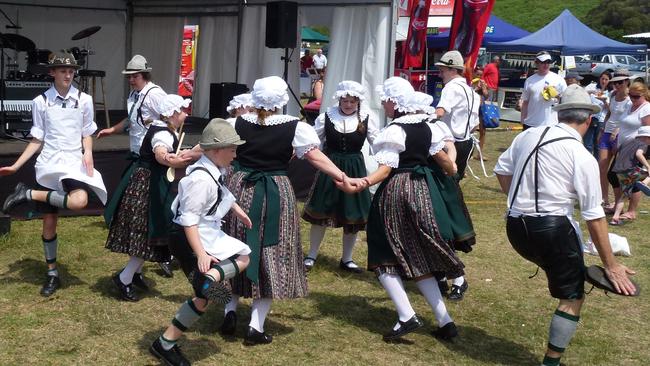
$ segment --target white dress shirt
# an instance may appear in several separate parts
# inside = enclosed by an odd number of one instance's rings
[[[442,108],[446,113],[440,118],[451,130],[456,141],[468,141],[471,137],[471,132],[479,123],[479,116],[480,98],[466,82],[464,77],[457,77],[450,80],[444,87],[441,92],[441,96],[436,108]],[[468,125],[468,117],[469,119],[469,128]]]
[[[202,246],[206,253],[220,260],[226,259],[236,254],[245,255],[250,254],[250,248],[244,243],[224,233],[221,229],[221,221],[231,208],[236,200],[233,194],[219,180],[223,173],[217,166],[203,154],[198,161],[186,168],[186,176],[179,181],[178,188],[178,194],[172,204],[171,209],[174,214],[173,223],[186,227],[197,225]],[[221,200],[214,213],[209,216],[209,212],[220,196]],[[208,173],[202,170],[194,172],[199,167],[207,169]]]
[[[313,67],[317,69],[322,69],[326,67],[327,65],[327,59],[325,55],[323,54],[319,55],[317,54],[312,57],[313,65]]]
[[[160,120],[160,111],[159,109],[166,94],[163,89],[152,82],[148,82],[141,91],[132,91],[129,95],[127,102],[128,121],[129,123],[130,151],[138,153],[143,140],[148,130],[148,121]],[[138,109],[140,106],[142,120],[138,120]]]
[[[494,170],[496,174],[513,177],[508,194],[508,204],[513,201],[510,211],[510,216],[543,216],[552,215],[568,217],[577,229],[577,223],[573,218],[574,204],[577,199],[584,220],[594,220],[605,216],[601,204],[602,200],[598,164],[594,157],[584,148],[581,136],[576,130],[562,123],[550,127],[542,141],[547,141],[561,137],[571,137],[571,138],[550,143],[540,148],[538,158],[538,211],[535,206],[535,156],[532,157],[524,168],[524,163],[532,151],[537,145],[543,132],[548,126],[531,128],[519,134],[513,141],[511,145],[499,158]],[[523,176],[514,202],[513,196],[523,169]]]
[[[406,133],[404,129],[394,123],[414,124],[419,123],[430,118],[428,114],[414,114],[402,116],[396,119],[382,130],[377,136],[373,145],[373,151],[375,151],[374,159],[380,164],[395,168],[399,167],[399,154],[406,150]],[[429,155],[434,155],[444,148],[446,137],[444,131],[434,124],[428,122],[427,125],[430,129],[432,134],[431,139],[431,144],[429,150]]]

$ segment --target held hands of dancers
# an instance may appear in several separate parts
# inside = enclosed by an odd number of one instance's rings
[[[359,178],[353,178],[347,177],[344,173],[342,176],[342,180],[335,181],[337,188],[347,193],[357,193],[364,190],[371,185],[369,180],[367,177]]]

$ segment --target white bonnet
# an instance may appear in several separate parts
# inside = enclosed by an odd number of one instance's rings
[[[285,81],[281,78],[277,76],[271,76],[256,80],[253,86],[253,90],[251,93],[253,106],[260,109],[264,109],[270,111],[274,110],[277,108],[281,108],[286,105],[289,100],[289,96],[287,92],[288,87]]]
[[[379,95],[382,102],[389,100],[395,103],[395,110],[404,113],[410,112],[408,106],[414,90],[411,84],[406,80],[400,77],[392,77],[385,80],[384,84],[376,87],[376,90]]]
[[[409,105],[410,112],[423,111],[428,114],[434,113],[435,109],[431,105],[433,102],[433,97],[430,95],[419,91],[415,91],[412,96],[410,100]]]
[[[337,86],[337,88],[333,99],[339,99],[346,96],[350,96],[357,97],[361,101],[365,100],[365,95],[366,89],[360,83],[353,81],[349,80],[345,80],[340,82]]]
[[[185,99],[179,95],[173,94],[167,94],[164,98],[161,104],[160,111],[161,116],[167,117],[171,117],[175,112],[180,112],[182,108],[186,108],[190,105],[191,101],[190,99]]]
[[[228,113],[230,113],[238,108],[244,107],[249,107],[253,106],[252,97],[253,96],[249,93],[244,93],[246,94],[241,94],[234,96],[234,97],[229,103],[229,104],[226,109]]]

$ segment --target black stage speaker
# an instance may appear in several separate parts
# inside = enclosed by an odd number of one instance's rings
[[[210,83],[210,94],[209,117],[210,119],[215,118],[227,118],[229,115],[226,108],[234,96],[245,93],[249,90],[245,84],[229,83]]]
[[[284,1],[277,1],[273,2],[268,2],[266,6],[266,34],[265,45],[269,48],[296,48],[297,40],[297,13],[298,5],[296,2]]]

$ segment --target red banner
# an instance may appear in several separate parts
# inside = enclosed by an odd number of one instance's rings
[[[411,67],[418,68],[422,67],[422,59],[427,47],[426,42],[426,36],[428,17],[431,0],[411,0],[410,7],[411,11],[407,39],[404,41],[403,58],[402,68],[407,68]]]
[[[490,15],[495,0],[457,0],[455,4],[454,11],[450,33],[449,50],[458,50],[464,58],[465,62],[465,75],[470,81],[472,72],[476,64],[478,53]]]

